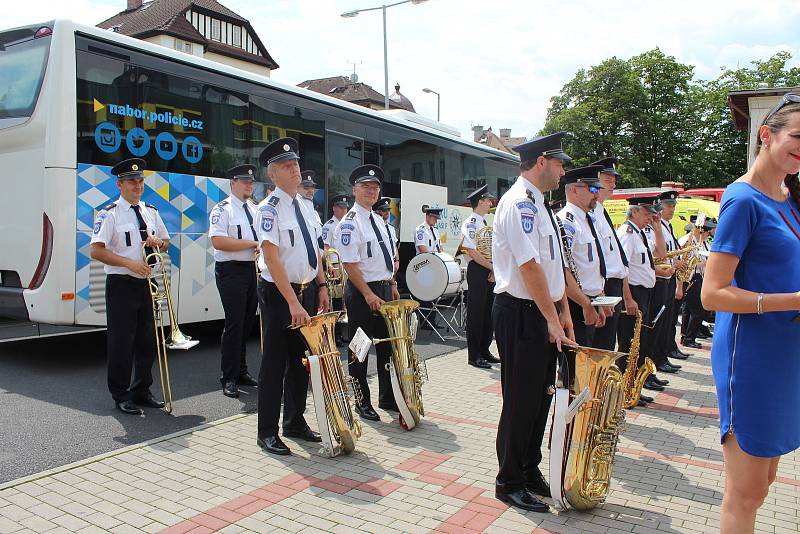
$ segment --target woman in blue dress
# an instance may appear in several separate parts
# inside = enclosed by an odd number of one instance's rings
[[[720,415],[720,429],[726,477],[719,529],[725,533],[753,533],[757,512],[776,477],[779,458],[800,447],[800,323],[792,322],[800,308],[800,171],[800,96],[788,94],[768,115],[758,131],[756,161],[748,172],[729,186],[723,195],[718,226],[707,265],[702,290],[702,301],[705,309],[717,311],[712,350],[712,363]]]

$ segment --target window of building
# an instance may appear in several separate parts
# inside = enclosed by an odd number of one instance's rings
[[[190,42],[179,39],[176,38],[174,46],[175,50],[181,51],[192,55],[193,47],[191,42]]]
[[[241,40],[241,34],[242,28],[238,26],[234,26],[233,31],[233,46],[241,48],[242,45]]]
[[[212,23],[211,40],[221,41],[221,31],[220,24],[221,26],[221,21],[217,19],[212,19]]]

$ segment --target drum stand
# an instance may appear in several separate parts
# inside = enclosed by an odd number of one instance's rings
[[[438,337],[443,342],[445,341],[444,337],[440,334],[430,319],[434,319],[438,316],[444,321],[447,331],[452,331],[455,336],[460,340],[466,339],[458,333],[452,323],[460,326],[456,320],[456,316],[463,307],[463,291],[459,290],[459,294],[445,297],[440,297],[430,303],[430,307],[420,307],[418,310],[423,320]],[[454,299],[459,298],[459,302],[456,306],[452,305],[452,300],[447,304],[441,303],[442,299]],[[453,312],[449,322],[441,310],[453,309]]]

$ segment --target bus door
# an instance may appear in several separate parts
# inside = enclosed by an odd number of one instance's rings
[[[365,144],[362,138],[329,130],[326,130],[326,137],[326,178],[325,215],[324,220],[328,219],[331,215],[329,207],[330,199],[336,196],[347,195],[352,206],[352,187],[349,181],[350,174],[353,170],[361,165],[364,160],[364,148]]]

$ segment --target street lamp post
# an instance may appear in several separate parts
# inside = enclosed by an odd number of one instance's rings
[[[440,120],[440,93],[439,93],[428,88],[423,88],[423,92],[428,93],[432,93],[436,95],[437,97],[437,122],[441,121]]]
[[[384,98],[384,103],[385,109],[389,109],[389,102],[388,67],[388,56],[387,39],[386,16],[386,11],[388,8],[403,4],[410,3],[417,5],[428,0],[402,0],[397,2],[376,7],[355,10],[342,13],[341,16],[345,18],[352,18],[363,12],[382,10],[383,26],[384,56],[384,79],[385,83]]]

